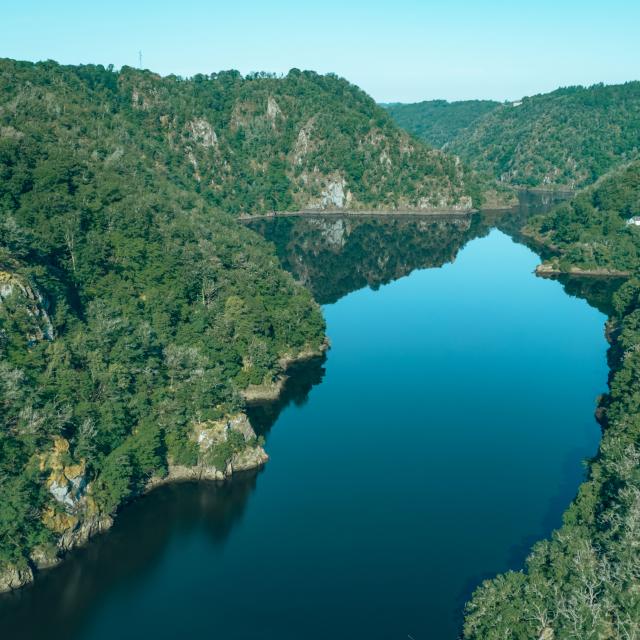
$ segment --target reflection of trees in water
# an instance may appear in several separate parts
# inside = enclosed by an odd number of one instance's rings
[[[518,232],[531,216],[548,210],[567,195],[522,193],[518,207],[507,211],[482,212],[474,215],[437,217],[429,216],[393,216],[349,217],[321,216],[285,217],[251,222],[249,226],[275,244],[277,253],[283,267],[309,288],[319,303],[330,304],[352,291],[368,286],[374,289],[408,274],[415,269],[439,267],[454,260],[458,252],[469,240],[486,235],[495,226],[521,243],[525,241]]]
[[[310,389],[321,382],[325,373],[324,364],[327,358],[323,356],[302,363],[296,364],[288,369],[286,382],[279,399],[274,402],[256,404],[248,407],[247,413],[257,434],[266,436],[271,428],[275,423],[282,410],[289,405],[293,404],[299,407],[307,402]]]
[[[550,257],[549,253],[521,234],[521,229],[533,215],[546,212],[569,196],[565,193],[540,193],[522,192],[518,206],[510,210],[484,211],[472,216],[428,217],[401,217],[397,216],[347,217],[323,216],[285,217],[252,222],[250,226],[275,244],[282,265],[311,290],[317,301],[322,304],[330,304],[352,291],[368,286],[373,289],[406,275],[417,268],[436,268],[454,260],[458,252],[469,240],[486,235],[492,228],[496,228],[540,254],[543,259]],[[586,299],[591,305],[606,313],[610,310],[611,296],[620,283],[604,279],[563,277],[559,279],[569,294]]]
[[[222,544],[234,526],[242,517],[248,498],[255,487],[257,472],[240,474],[230,482],[218,484],[206,482],[162,486],[123,510],[111,531],[94,539],[87,547],[75,551],[57,568],[40,574],[35,584],[17,592],[0,598],[0,627],[4,638],[71,638],[84,621],[83,616],[90,617],[92,605],[115,587],[142,580],[152,571],[165,548],[176,534],[198,528],[205,530],[214,544]]]
[[[562,275],[558,277],[558,281],[562,284],[566,293],[573,297],[585,299],[589,305],[597,309],[604,314],[608,316],[613,314],[612,299],[615,292],[625,280],[624,278],[592,277]]]
[[[416,268],[438,267],[453,260],[458,250],[472,237],[477,235],[476,216],[453,216],[445,218],[425,217],[325,217],[293,217],[259,221],[251,224],[252,228],[274,243],[282,265],[310,289],[317,301],[322,304],[330,304],[352,291],[368,286],[374,289],[408,274]]]

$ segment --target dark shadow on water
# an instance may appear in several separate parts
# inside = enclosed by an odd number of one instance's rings
[[[93,605],[117,585],[130,585],[145,579],[154,568],[166,547],[177,534],[197,528],[205,530],[214,545],[222,545],[233,528],[241,519],[249,497],[255,487],[258,472],[247,472],[226,483],[182,483],[161,487],[123,509],[111,531],[95,538],[86,547],[73,551],[60,566],[39,574],[34,585],[0,598],[0,619],[3,638],[71,638],[91,613]]]
[[[158,565],[172,540],[183,538],[194,530],[204,531],[213,546],[223,546],[235,526],[241,521],[250,497],[256,486],[260,470],[240,473],[227,482],[176,483],[160,487],[123,508],[110,531],[95,538],[86,546],[71,552],[59,566],[39,573],[33,585],[9,594],[0,595],[0,638],[14,640],[71,640],[92,616],[93,608],[111,592],[145,581]],[[253,407],[248,412],[257,432],[265,436],[276,421],[281,411],[291,403],[303,405],[312,387],[320,382],[324,374],[324,356],[292,367],[283,393],[278,401]]]
[[[291,404],[300,407],[306,404],[312,387],[321,383],[325,373],[324,365],[326,361],[325,355],[304,362],[292,365],[287,371],[287,379],[279,399],[274,402],[268,402],[251,405],[247,409],[248,416],[257,434],[266,437],[268,433],[284,409]]]
[[[456,609],[459,613],[454,617],[456,625],[462,630],[464,607],[470,600],[473,593],[484,581],[493,579],[499,573],[510,570],[518,571],[525,568],[525,561],[530,554],[534,545],[544,539],[548,539],[552,532],[562,526],[562,516],[570,502],[575,498],[577,485],[586,479],[586,468],[580,473],[576,468],[576,461],[584,459],[585,451],[576,449],[571,453],[566,455],[563,465],[562,478],[555,494],[549,501],[547,512],[542,521],[540,530],[524,537],[510,547],[505,568],[499,572],[493,571],[481,572],[466,582],[456,598]],[[580,479],[577,483],[576,475],[580,475]]]

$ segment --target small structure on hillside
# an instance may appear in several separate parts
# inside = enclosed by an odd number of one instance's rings
[[[626,223],[628,225],[640,226],[640,216],[634,216],[630,218],[629,218]]]

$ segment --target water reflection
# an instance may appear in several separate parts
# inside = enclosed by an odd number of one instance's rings
[[[421,218],[390,216],[337,218],[319,216],[315,217],[286,217],[254,222],[249,226],[275,244],[277,253],[283,266],[311,291],[319,304],[331,304],[352,291],[368,286],[374,290],[419,268],[438,267],[453,260],[460,249],[470,239],[488,231],[480,225],[478,216],[426,217]]]
[[[483,211],[472,215],[432,217],[382,215],[362,217],[311,216],[278,218],[255,221],[247,225],[274,243],[281,265],[311,290],[319,304],[331,304],[352,292],[367,286],[375,290],[383,285],[407,275],[416,269],[440,267],[455,260],[458,253],[470,240],[486,236],[492,228],[496,228],[535,251],[544,259],[551,257],[550,252],[522,234],[522,230],[532,216],[546,212],[570,196],[566,193],[521,192],[518,206],[508,210]],[[589,304],[606,314],[610,314],[612,294],[621,284],[621,279],[560,276],[559,280],[569,295],[586,299]]]
[[[204,531],[213,545],[222,546],[233,529],[241,520],[250,496],[254,491],[260,470],[237,474],[228,482],[181,483],[163,486],[124,508],[111,532],[94,538],[86,547],[73,551],[59,567],[40,573],[35,584],[12,593],[0,595],[0,638],[31,638],[66,639],[73,637],[91,616],[93,606],[118,586],[144,582],[174,539],[182,537],[184,533],[196,530]],[[313,385],[320,383],[324,374],[324,357],[294,365],[278,402],[252,406],[248,412],[257,432],[266,436],[282,410],[291,404],[303,406]]]
[[[223,544],[234,526],[242,517],[248,498],[255,487],[257,472],[248,472],[237,476],[231,483],[188,483],[161,487],[140,500],[123,509],[112,532],[96,537],[87,547],[74,551],[59,567],[39,574],[36,584],[0,598],[0,619],[2,623],[2,638],[71,638],[91,614],[92,605],[118,585],[143,581],[153,569],[158,559],[174,537],[182,531],[203,528],[215,544]]]

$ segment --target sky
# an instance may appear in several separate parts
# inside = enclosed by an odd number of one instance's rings
[[[456,100],[477,98],[511,100],[568,85],[621,82],[640,79],[640,2],[636,0],[481,0],[307,1],[277,0],[249,1],[181,0],[173,2],[142,0],[114,0],[110,2],[33,0],[0,0],[0,56],[32,61],[52,59],[65,64],[93,63],[137,66],[141,49],[143,66],[163,75],[174,74],[186,76],[223,70],[287,72],[292,67],[339,74],[358,85],[380,102],[411,102],[440,98]]]

